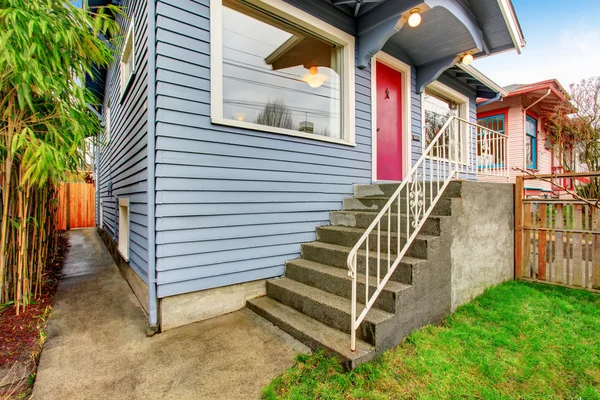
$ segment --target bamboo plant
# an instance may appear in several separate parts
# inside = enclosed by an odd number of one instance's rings
[[[81,163],[85,138],[95,135],[101,128],[101,123],[87,106],[98,102],[91,91],[82,84],[87,74],[95,76],[97,67],[107,67],[114,59],[112,45],[104,37],[116,37],[117,27],[113,17],[120,11],[112,6],[93,10],[77,7],[69,0],[0,0],[0,113],[0,304],[14,304],[17,314],[41,294],[45,266],[56,252],[58,244],[57,215],[58,184]]]

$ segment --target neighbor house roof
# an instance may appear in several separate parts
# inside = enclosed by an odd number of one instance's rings
[[[525,95],[529,97],[534,101],[538,101],[540,99],[544,99],[540,102],[543,109],[554,108],[560,105],[572,107],[569,94],[560,83],[557,79],[551,79],[539,82],[527,84],[512,84],[504,87],[504,89],[508,94],[506,98],[517,96]]]

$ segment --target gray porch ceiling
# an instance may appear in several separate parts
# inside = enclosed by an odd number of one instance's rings
[[[472,53],[475,58],[484,57],[498,52],[521,47],[524,43],[518,22],[511,3],[502,3],[497,0],[308,0],[307,3],[319,3],[322,11],[327,3],[340,14],[347,15],[358,39],[358,65],[361,69],[367,66],[372,56],[383,49],[400,59],[417,67],[417,89],[421,92],[426,84],[436,79],[443,72],[454,65],[467,52]],[[420,11],[422,18],[421,24],[414,28],[408,26],[407,19],[411,10],[416,8]],[[287,0],[297,4],[298,0]]]
[[[462,7],[477,20],[478,25],[483,32],[485,40],[489,47],[491,53],[505,50],[514,46],[510,33],[503,18],[501,11],[498,5],[498,0],[456,0],[456,3]],[[322,0],[331,4],[340,10],[349,15],[359,18],[380,6],[384,6],[386,2],[408,3],[408,0]],[[423,24],[427,23],[426,18],[435,19],[437,23],[442,24],[446,22],[442,16],[434,14],[423,18]],[[481,56],[485,54],[478,54],[475,56]],[[509,0],[510,5],[512,6],[511,0]]]

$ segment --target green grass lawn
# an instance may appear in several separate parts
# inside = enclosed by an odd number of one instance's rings
[[[299,356],[296,365],[277,378],[262,391],[266,399],[386,399],[409,398],[438,399],[442,398],[527,399],[571,398],[600,399],[600,295],[583,291],[523,282],[508,282],[489,290],[473,301],[461,307],[440,326],[428,326],[412,334],[398,347],[383,354],[380,358],[360,366],[354,372],[345,372],[335,360],[318,353],[308,356]]]

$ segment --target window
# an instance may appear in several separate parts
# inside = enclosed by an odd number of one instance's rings
[[[477,148],[478,168],[487,168],[504,167],[504,151],[500,140],[499,140],[497,135],[484,129],[479,129],[478,127]],[[477,119],[477,124],[493,131],[504,134],[505,132],[505,113],[492,115]]]
[[[537,169],[537,120],[529,116],[526,116],[526,139],[525,137],[526,168],[531,169]]]
[[[468,98],[438,82],[434,82],[426,88],[423,97],[423,123],[424,147],[428,147],[449,119],[453,117],[458,117],[464,119],[468,119]],[[466,158],[467,150],[467,130],[462,128],[459,124],[450,124],[444,133],[445,139],[441,138],[439,142],[441,146],[434,146],[432,153],[434,157],[449,159],[453,157],[450,150],[450,144],[456,140],[458,140],[459,161],[463,162],[467,162]]]
[[[504,114],[497,114],[499,115],[494,115],[478,119],[478,125],[484,126],[484,127],[497,132],[504,134],[505,130],[505,118]]]
[[[118,251],[126,261],[129,261],[129,220],[130,216],[129,203],[129,198],[119,198],[118,207],[119,205],[118,216]]]
[[[211,114],[214,123],[349,144],[354,144],[354,103],[353,98],[354,38],[286,4],[269,0],[254,0],[244,3],[232,0],[211,0],[211,32],[216,32],[211,43]]]
[[[134,30],[133,21],[132,21],[125,40],[122,53],[120,65],[121,77],[121,97],[122,99],[129,86],[135,73],[135,51]]]

